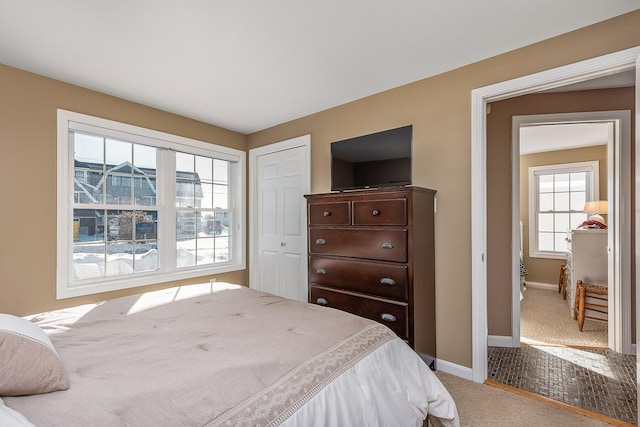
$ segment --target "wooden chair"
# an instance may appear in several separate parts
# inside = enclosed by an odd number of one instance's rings
[[[560,269],[560,273],[558,285],[558,292],[563,294],[562,295],[563,299],[566,299],[567,287],[567,266],[565,265],[561,265]]]
[[[600,285],[584,283],[582,280],[578,280],[576,288],[576,294],[574,304],[574,320],[578,320],[579,331],[582,332],[585,318],[607,322],[608,310],[608,287]],[[586,310],[590,310],[605,315],[602,317],[589,316],[585,314]]]

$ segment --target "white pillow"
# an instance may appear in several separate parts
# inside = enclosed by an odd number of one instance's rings
[[[0,314],[0,377],[0,396],[15,396],[45,393],[69,388],[69,383],[63,366],[48,336],[39,326],[23,318],[7,314]]]
[[[5,405],[2,399],[0,399],[0,426],[7,427],[36,427],[31,423],[20,413],[10,408]]]

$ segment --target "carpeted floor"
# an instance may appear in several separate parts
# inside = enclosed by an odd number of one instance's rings
[[[470,381],[446,373],[439,372],[435,373],[440,379],[454,399],[457,406],[461,427],[542,427],[551,426],[574,427],[597,427],[610,426],[611,424],[576,413],[567,410],[557,406],[546,403],[491,386]]]
[[[582,333],[578,329],[577,323],[572,316],[567,301],[562,298],[560,294],[551,290],[528,287],[524,294],[524,298],[521,302],[521,342],[555,344],[586,347],[607,347],[607,323],[586,319]]]
[[[567,303],[556,291],[529,287],[521,303],[521,340],[524,344],[519,348],[509,348],[489,347],[488,360],[488,379],[579,408],[594,412],[635,425],[638,419],[637,406],[636,364],[635,355],[623,355],[607,349],[607,323],[587,320],[581,333],[578,329],[577,321],[573,320]]]

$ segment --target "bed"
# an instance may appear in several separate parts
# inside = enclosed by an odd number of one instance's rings
[[[0,357],[7,361],[0,370],[0,425],[31,426],[212,426],[412,426],[426,425],[426,417],[435,426],[459,426],[456,407],[448,392],[417,354],[384,325],[337,310],[290,300],[240,286],[223,283],[208,283],[167,289],[14,319],[38,330],[17,332],[0,320]],[[26,336],[26,348],[7,353],[7,347]],[[44,361],[29,361],[35,353],[43,353]],[[39,372],[32,371],[48,363],[54,364]],[[32,379],[36,389],[23,388]],[[46,383],[44,389],[37,389],[39,381]],[[13,375],[14,389],[7,389]],[[37,367],[25,367],[18,364],[31,364]]]

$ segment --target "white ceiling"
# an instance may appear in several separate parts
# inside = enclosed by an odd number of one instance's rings
[[[474,1],[396,0],[392,1],[348,0],[301,1],[297,0],[180,0],[0,0],[0,63],[26,70],[240,132],[249,133],[434,75],[619,15],[640,8],[640,0],[544,0],[528,1],[496,0]]]
[[[520,154],[527,154],[568,149],[580,148],[584,147],[607,144],[612,128],[611,122],[593,122],[589,123],[554,124],[546,125],[538,125],[524,126],[520,127]]]

